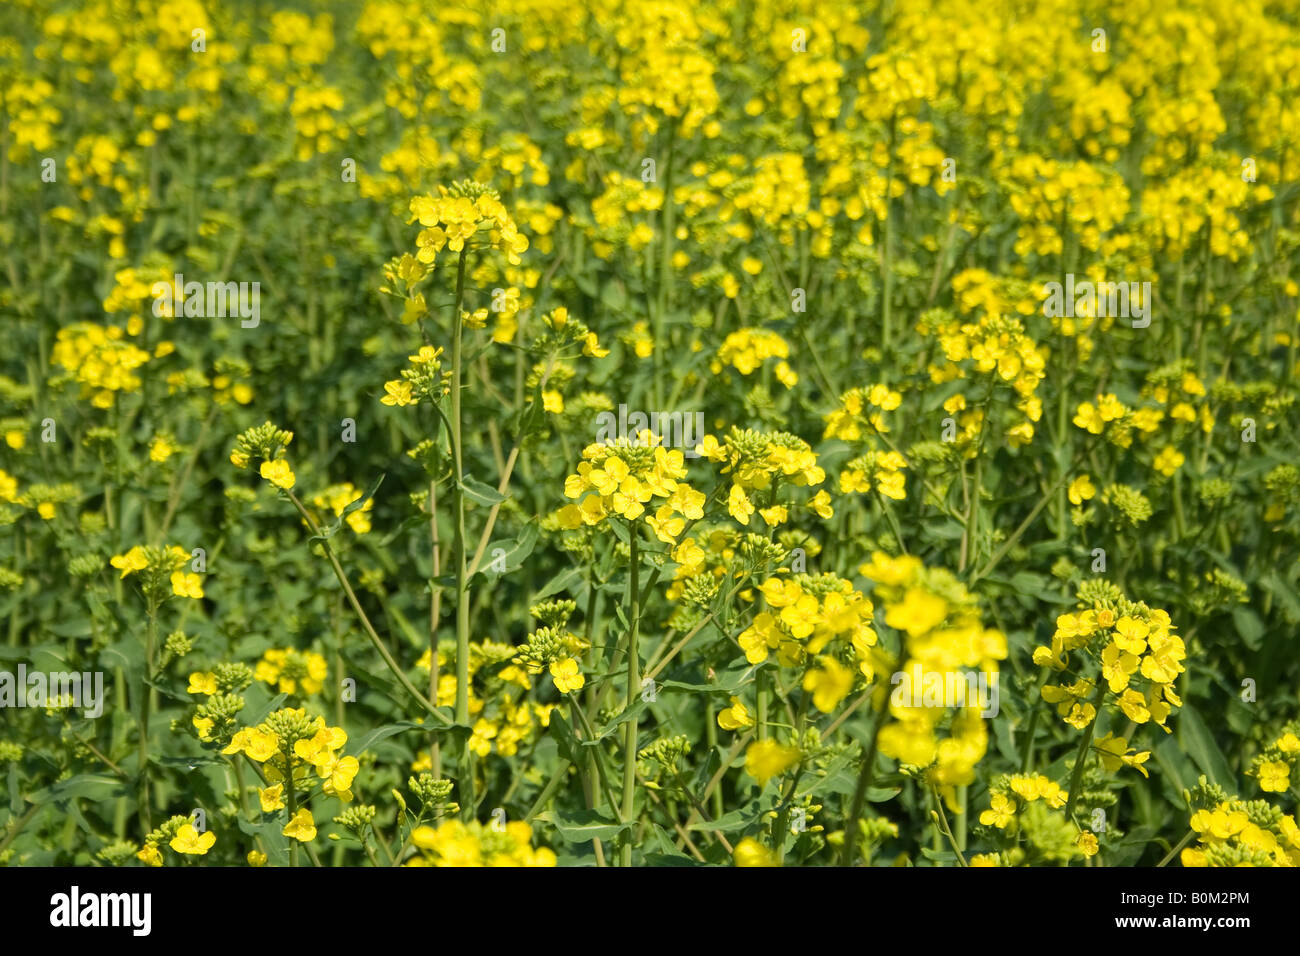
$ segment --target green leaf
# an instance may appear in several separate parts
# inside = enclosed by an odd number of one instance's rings
[[[559,754],[572,764],[579,765],[580,742],[576,735],[568,717],[557,712],[552,714],[549,726],[550,733],[556,743]]]
[[[384,479],[386,474],[382,473],[378,477],[362,495],[348,504],[340,515],[327,527],[321,529],[319,534],[310,537],[308,541],[326,540],[338,533],[347,517],[352,513],[363,507],[367,501],[371,499]]]
[[[582,569],[571,568],[557,574],[539,591],[534,594],[534,601],[541,601],[550,596],[568,590],[583,579]]]
[[[525,525],[518,538],[505,540],[488,549],[474,576],[504,574],[518,570],[535,547],[539,534],[538,523],[531,521]],[[500,562],[505,567],[499,567]]]
[[[535,819],[553,825],[562,838],[567,842],[582,843],[597,839],[604,841],[616,837],[627,829],[628,825],[611,820],[595,810],[580,810],[569,813],[547,812],[538,814]]]
[[[632,706],[627,708],[598,731],[595,739],[582,741],[582,746],[595,746],[598,742],[607,738],[620,726],[633,718],[637,717],[647,709],[649,702],[643,698],[639,698]]]
[[[271,713],[280,708],[283,703],[287,698],[287,694],[281,693],[274,697],[260,709],[254,712],[246,719],[246,723],[250,726],[255,726],[259,724]]]
[[[1178,716],[1178,739],[1183,749],[1198,767],[1211,781],[1223,787],[1230,792],[1235,792],[1237,781],[1225,757],[1215,741],[1212,733],[1198,713],[1185,700]]]
[[[534,385],[530,399],[519,412],[515,419],[513,436],[516,442],[520,443],[545,429],[545,412],[540,381]]]
[[[481,505],[489,507],[496,505],[506,500],[506,496],[499,494],[497,490],[470,476],[466,476],[459,482],[459,486],[469,499]]]
[[[419,729],[427,733],[443,732],[447,728],[434,724],[421,724],[411,721],[402,721],[378,727],[357,738],[350,738],[346,752],[350,755],[358,756],[382,741],[408,730]]]
[[[687,829],[695,831],[718,831],[724,834],[739,834],[748,829],[761,818],[770,808],[761,800],[751,802],[748,806],[727,813],[712,821],[699,820],[691,824]]]
[[[284,824],[274,819],[258,823],[252,823],[240,816],[239,827],[244,833],[261,838],[262,845],[267,855],[268,866],[287,866],[289,862],[289,839],[282,834]]]
[[[1259,584],[1271,593],[1276,598],[1283,609],[1287,619],[1291,624],[1300,623],[1300,596],[1292,585],[1281,577],[1278,572],[1274,571],[1260,577]]]
[[[1265,632],[1265,626],[1257,613],[1251,608],[1241,606],[1234,608],[1232,616],[1238,634],[1250,650],[1258,650]]]
[[[48,788],[29,795],[28,799],[33,803],[58,802],[78,798],[85,798],[95,800],[105,800],[123,792],[124,783],[117,777],[101,774],[78,774],[57,783]]]

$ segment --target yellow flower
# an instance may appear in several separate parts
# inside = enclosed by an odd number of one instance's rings
[[[1109,733],[1093,742],[1093,746],[1099,753],[1103,766],[1109,772],[1113,772],[1125,765],[1139,770],[1145,778],[1150,776],[1143,765],[1150,757],[1150,752],[1128,753],[1127,738],[1115,738]]]
[[[941,597],[919,588],[908,588],[902,601],[887,608],[885,619],[887,624],[895,629],[904,630],[912,637],[918,637],[929,632],[943,622],[949,610],[947,601]]]
[[[135,546],[123,555],[115,555],[110,560],[111,566],[122,571],[121,579],[132,573],[144,570],[148,565],[148,559],[143,547]]]
[[[173,592],[176,596],[192,598],[197,600],[203,598],[204,594],[202,588],[201,578],[197,573],[176,571],[169,576]]]
[[[562,693],[568,693],[582,688],[586,680],[580,671],[578,662],[572,658],[567,658],[553,663],[549,665],[549,671],[558,690]]]
[[[1067,492],[1070,502],[1076,506],[1081,505],[1083,501],[1092,499],[1096,495],[1096,490],[1088,474],[1079,476],[1071,482]]]
[[[304,843],[308,842],[315,838],[317,831],[310,812],[307,808],[301,808],[285,826],[282,831],[283,835]]]
[[[276,753],[279,748],[278,738],[274,735],[255,728],[244,728],[234,734],[229,745],[221,751],[225,756],[243,752],[256,762],[264,762]]]
[[[250,850],[247,855],[247,860],[250,866],[257,867],[265,866],[268,857],[265,853],[255,850]]]
[[[259,800],[263,813],[270,813],[284,807],[284,784],[278,783],[266,788],[259,788]]]
[[[1260,788],[1265,791],[1283,793],[1289,789],[1289,766],[1283,761],[1266,761],[1261,764],[1258,772],[1258,776]]]
[[[168,439],[164,436],[155,436],[151,443],[149,452],[151,461],[158,462],[166,462],[170,456],[176,452],[176,446]]]
[[[163,866],[162,856],[156,844],[150,843],[146,843],[136,855],[138,859],[150,866],[157,867]]]
[[[1091,857],[1097,854],[1099,850],[1099,842],[1095,834],[1089,831],[1081,831],[1076,838],[1075,844],[1085,857]]]
[[[274,461],[264,461],[260,467],[260,475],[277,487],[287,490],[294,488],[296,479],[287,460],[283,459],[278,459]]]
[[[1105,420],[1095,407],[1089,402],[1083,402],[1078,407],[1073,422],[1076,426],[1088,430],[1091,434],[1100,435],[1104,429]]]
[[[756,510],[739,484],[733,484],[729,493],[728,510],[731,516],[742,525],[748,526],[750,518]]]
[[[215,674],[211,672],[192,672],[189,676],[189,682],[186,693],[195,694],[202,694],[210,696],[217,693],[217,687]]]
[[[759,782],[760,787],[764,786],[768,780],[783,773],[799,761],[801,754],[798,748],[782,745],[771,739],[755,741],[746,749],[746,771]]]
[[[352,800],[351,785],[359,769],[359,761],[353,756],[338,758],[331,754],[323,761],[315,763],[317,773],[324,781],[323,790],[327,795],[336,796],[345,803]]]
[[[179,853],[194,855],[204,855],[216,842],[215,834],[208,832],[198,833],[192,824],[187,823],[181,826],[169,844],[172,849]]]
[[[1186,457],[1172,446],[1166,446],[1155,458],[1153,465],[1156,470],[1167,477],[1171,476],[1181,467]]]
[[[833,515],[833,510],[830,495],[824,490],[820,490],[809,502],[809,507],[823,519],[830,519]]]
[[[733,854],[735,866],[740,867],[774,867],[779,865],[779,861],[775,853],[752,837],[745,837],[736,844]]]
[[[844,667],[832,657],[820,657],[819,661],[820,667],[806,672],[803,682],[803,690],[813,692],[813,704],[823,713],[830,713],[848,694],[852,688],[854,680],[854,672]]]
[[[731,706],[719,712],[717,718],[718,725],[724,730],[733,731],[745,727],[750,727],[754,725],[754,720],[741,700],[734,696],[730,698]]]
[[[1000,829],[1006,828],[1008,824],[1014,820],[1017,805],[1014,799],[1003,793],[994,792],[990,800],[990,809],[983,811],[980,816],[980,823],[986,826],[995,826]]]

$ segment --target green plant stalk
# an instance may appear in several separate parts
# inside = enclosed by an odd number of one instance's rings
[[[655,393],[656,408],[663,408],[662,384],[664,379],[661,363],[665,348],[664,321],[669,305],[672,280],[672,259],[675,225],[675,208],[672,197],[673,179],[673,156],[677,133],[677,123],[670,125],[665,158],[663,228],[658,277],[657,299],[655,313],[655,346],[654,357],[656,372],[654,389]]]
[[[1022,773],[1027,775],[1033,772],[1034,738],[1042,707],[1035,706],[1032,711],[1026,732],[1026,738],[1024,754],[1022,761]],[[1041,700],[1041,691],[1046,684],[1051,672],[1045,668],[1037,684],[1037,686],[1033,699],[1035,701]]]
[[[149,784],[147,768],[148,748],[148,729],[152,691],[149,683],[156,641],[157,623],[157,608],[153,606],[151,601],[148,618],[140,702],[139,729],[139,741],[137,771],[138,775],[138,810],[143,833],[152,831]]]
[[[932,812],[932,819],[936,827],[936,850],[941,844],[940,835],[946,838],[953,850],[962,868],[969,866],[954,835],[948,822],[946,813],[943,806],[942,799],[937,787],[931,783],[930,792],[935,808]]]
[[[858,824],[865,804],[867,792],[870,786],[878,744],[878,738],[888,713],[888,703],[884,702],[875,718],[869,745],[865,755],[851,803],[849,816],[845,822],[845,829],[840,866],[852,866],[856,849],[859,828]]]
[[[891,345],[893,328],[891,304],[893,287],[892,264],[892,241],[893,235],[891,210],[892,198],[892,180],[894,167],[893,154],[897,113],[890,118],[889,143],[890,157],[886,177],[886,184],[884,201],[886,213],[884,224],[884,246],[882,258],[882,283],[883,287],[882,306],[882,350],[887,352]],[[856,343],[850,343],[854,350],[856,357]]]
[[[639,662],[639,628],[640,606],[638,537],[636,524],[630,522],[630,547],[628,592],[629,624],[627,647],[627,673],[626,706],[631,709],[637,703],[640,685]],[[626,722],[624,737],[624,758],[621,821],[630,827],[635,809],[635,793],[638,721],[635,716]],[[621,837],[620,860],[622,866],[631,866],[633,833],[628,828]]]
[[[287,749],[284,753],[286,764],[286,777],[284,790],[287,802],[287,819],[292,821],[296,813],[296,797],[293,779],[293,755]],[[296,867],[298,863],[297,854],[297,839],[291,838],[289,842],[290,867]]]
[[[1077,800],[1090,745],[1094,736],[1097,722],[1100,716],[1100,708],[1108,685],[1098,674],[1098,687],[1092,701],[1095,710],[1095,714],[1086,731],[1077,753],[1075,765],[1071,777],[1065,815],[1067,821],[1073,821],[1072,811]]]
[[[430,581],[431,590],[429,632],[430,662],[430,673],[428,699],[436,705],[438,696],[439,671],[437,630],[441,612],[441,589],[436,580],[440,575],[440,545],[436,511],[437,493],[437,482],[431,480],[429,484],[429,503],[432,577]],[[435,777],[441,777],[441,757],[439,744],[435,736],[430,743],[431,770]]]
[[[1156,864],[1157,868],[1163,868],[1177,856],[1181,850],[1189,844],[1196,835],[1196,830],[1189,830],[1179,842],[1169,852],[1160,862]]]
[[[390,671],[409,695],[433,717],[446,727],[451,723],[445,715],[437,711],[435,707],[408,679],[378,634],[362,608],[338,559],[328,541],[321,538],[322,548],[329,562],[365,632]],[[295,494],[290,489],[284,492],[295,507],[314,536],[319,536],[320,529]]]
[[[469,725],[469,621],[470,601],[464,513],[461,388],[462,384],[462,309],[468,247],[461,249],[457,266],[452,344],[451,417],[454,470],[452,489],[454,519],[453,560],[456,579],[456,638],[457,642],[455,722],[463,727]],[[460,780],[462,796],[462,814],[467,820],[475,816],[474,773],[473,753],[466,737],[461,755]]]
[[[0,842],[0,853],[3,853],[42,807],[44,803],[34,803],[26,810],[22,816],[12,823],[9,831]]]

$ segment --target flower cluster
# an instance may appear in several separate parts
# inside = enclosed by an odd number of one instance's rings
[[[1008,651],[1005,634],[982,625],[977,601],[955,577],[940,568],[925,568],[919,559],[911,556],[895,558],[877,551],[859,571],[876,585],[873,595],[884,611],[875,617],[899,635],[902,642],[894,662],[897,680],[889,702],[890,721],[879,730],[879,750],[888,756],[926,770],[927,777],[949,797],[956,786],[968,784],[974,780],[974,767],[986,753],[988,736],[981,703],[968,678],[984,681],[984,687],[996,687],[999,661],[1006,659]],[[925,692],[925,679],[941,679],[945,692],[936,698]]]
[[[1041,692],[1043,699],[1056,706],[1065,723],[1082,730],[1094,722],[1106,698],[1130,720],[1138,724],[1153,723],[1168,732],[1167,721],[1173,708],[1182,705],[1173,685],[1184,670],[1185,647],[1165,611],[1127,600],[1114,586],[1099,585],[1080,592],[1082,611],[1058,616],[1050,644],[1037,647],[1032,654],[1034,662],[1056,674],[1073,676],[1071,682],[1045,683]]]
[[[411,222],[418,222],[422,227],[416,239],[418,250],[415,256],[421,264],[433,264],[444,248],[453,253],[462,253],[468,244],[478,243],[501,252],[513,266],[520,263],[520,254],[528,249],[528,240],[520,232],[496,191],[471,180],[464,180],[447,187],[440,186],[437,194],[414,197],[410,203]]]
[[[259,474],[274,486],[287,491],[294,487],[296,477],[285,455],[285,450],[294,438],[293,433],[282,430],[268,421],[263,425],[247,429],[236,437],[236,445],[230,455],[230,461],[236,468],[247,469],[260,458]]]
[[[501,825],[453,820],[445,822],[437,827],[420,826],[411,834],[411,842],[421,852],[405,862],[406,866],[457,867],[555,867],[557,857],[549,848],[532,846],[532,827],[524,821],[507,821]]]
[[[179,546],[172,545],[165,548],[157,548],[149,546],[134,546],[125,553],[113,556],[110,560],[112,567],[121,571],[120,577],[124,579],[130,575],[138,574],[141,579],[141,587],[150,603],[155,607],[172,596],[183,597],[198,600],[204,597],[201,575],[193,571],[185,570],[186,565],[191,563],[192,555]]]

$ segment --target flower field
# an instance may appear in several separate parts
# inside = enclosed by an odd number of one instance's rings
[[[500,0],[495,1],[8,0],[0,16],[0,864],[17,867],[507,866],[1292,867],[1300,863],[1300,10],[1285,2],[1034,0],[967,2]]]

